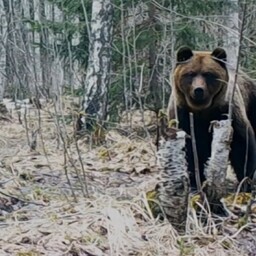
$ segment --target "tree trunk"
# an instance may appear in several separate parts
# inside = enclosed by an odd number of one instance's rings
[[[22,90],[25,89],[22,93],[23,97],[36,97],[36,74],[34,69],[33,56],[33,47],[31,47],[31,42],[32,40],[31,35],[30,28],[29,24],[23,21],[30,18],[30,2],[25,0],[21,0],[17,5],[16,16],[19,17],[19,21],[16,26],[17,32],[16,34],[17,38],[17,43],[20,49],[20,59],[18,60],[19,64],[19,73],[24,74],[21,78],[22,84]]]
[[[111,56],[111,47],[113,26],[112,22],[113,18],[113,7],[110,0],[93,0],[92,6],[91,27],[90,39],[89,48],[89,57],[86,75],[85,86],[85,92],[83,102],[83,110],[85,111],[87,119],[86,120],[85,128],[89,128],[91,123],[90,118],[96,118],[100,123],[106,119],[107,113],[107,100],[108,88],[110,84]]]
[[[238,4],[238,0],[228,0],[226,4],[225,5],[225,17],[224,26],[228,28],[225,32],[224,30],[223,38],[224,46],[227,52],[228,60],[228,61],[230,68],[235,69],[238,56],[239,46],[239,19]]]
[[[42,24],[42,27],[40,33],[40,61],[42,76],[42,83],[43,89],[47,96],[50,96],[50,90],[52,82],[51,81],[51,62],[49,50],[50,45],[49,44],[49,35],[48,30],[44,25],[46,21],[45,2],[44,0],[39,0],[39,19]]]
[[[157,54],[158,50],[157,45],[157,39],[156,32],[157,34],[156,15],[156,7],[151,1],[149,4],[149,22],[151,37],[150,35],[149,54],[149,67],[150,71],[149,84],[149,90],[151,97],[149,97],[150,100],[149,105],[152,105],[153,109],[153,110],[157,112],[162,107],[161,104],[162,103],[161,98],[161,85],[159,81],[158,72],[158,65]]]
[[[7,30],[7,20],[3,10],[4,10],[4,6],[2,1],[0,1],[0,14],[2,18],[1,20],[0,29],[0,71],[0,102],[3,100],[4,92],[6,84],[6,48],[7,42],[6,38]]]
[[[6,19],[7,21],[7,28],[6,41],[5,48],[6,58],[5,62],[6,62],[5,70],[6,78],[7,78],[6,85],[8,87],[10,86],[12,89],[15,85],[15,74],[14,70],[12,66],[12,62],[14,54],[13,53],[14,49],[13,48],[14,42],[13,35],[14,27],[13,18],[13,14],[12,1],[9,2],[8,0],[3,0],[3,4],[5,12]]]
[[[23,21],[30,18],[29,12],[30,6],[28,1],[19,0],[15,0],[9,1],[3,0],[2,2],[7,24],[6,28],[7,32],[6,35],[6,39],[2,38],[3,51],[5,54],[5,61],[0,60],[5,66],[6,84],[11,95],[15,98],[21,99],[31,95],[35,95],[35,73],[33,69],[33,60],[31,57],[31,41],[29,37],[30,33],[28,24]],[[3,53],[0,58],[3,59]]]
[[[39,59],[39,55],[36,51],[35,47],[31,47],[31,45],[36,43],[35,36],[36,32],[30,27],[29,37],[30,43],[30,48],[31,56],[32,68],[34,79],[34,86],[32,86],[31,91],[31,93],[33,97],[37,97],[39,96],[38,94],[40,86],[39,87],[40,77],[38,73],[39,73],[40,67],[38,59]],[[29,8],[29,15],[28,13],[29,18],[31,21],[35,21],[35,5],[34,0],[29,0],[29,4],[28,2]]]

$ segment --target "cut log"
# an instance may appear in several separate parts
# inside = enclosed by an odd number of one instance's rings
[[[167,139],[163,139],[160,141],[160,145],[158,153],[157,152],[160,180],[156,189],[156,196],[163,210],[166,217],[171,223],[173,226],[179,230],[184,230],[186,222],[188,201],[189,189],[190,189],[188,172],[187,171],[187,164],[185,156],[185,145],[186,133],[183,131],[169,128],[168,135],[169,135]]]
[[[226,180],[228,165],[230,149],[230,145],[232,140],[233,131],[230,120],[223,120],[221,121],[216,121],[212,122],[213,134],[213,138],[211,148],[211,156],[207,162],[204,173],[206,178],[205,189],[206,194],[210,204],[214,204],[215,202],[219,203],[221,198],[226,194]]]

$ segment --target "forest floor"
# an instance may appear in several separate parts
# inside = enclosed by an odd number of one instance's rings
[[[198,222],[197,217],[189,215],[190,229],[185,235],[181,235],[166,221],[161,221],[153,217],[148,205],[146,192],[153,190],[157,182],[156,150],[152,141],[135,135],[130,137],[124,136],[113,130],[106,133],[105,144],[91,148],[85,137],[76,143],[72,141],[73,129],[71,114],[72,107],[68,99],[61,106],[57,112],[52,104],[45,104],[40,112],[30,105],[15,107],[13,102],[5,101],[10,114],[1,118],[0,135],[0,255],[30,256],[35,255],[93,255],[97,256],[110,255],[213,255],[256,255],[256,240],[255,231],[251,228],[231,226],[223,231],[214,234]]]

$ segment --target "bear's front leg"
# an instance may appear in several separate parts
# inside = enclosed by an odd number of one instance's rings
[[[234,118],[233,124],[234,132],[231,147],[230,159],[238,180],[240,182],[246,177],[253,178],[254,173],[256,169],[256,144],[254,132],[250,123],[246,119],[244,122],[238,121]],[[247,186],[247,191],[250,191],[250,186]]]

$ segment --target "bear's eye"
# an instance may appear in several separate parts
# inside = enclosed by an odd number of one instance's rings
[[[190,71],[186,73],[185,72],[184,77],[186,77],[191,78],[196,76],[196,73],[192,71]]]
[[[217,75],[213,73],[209,72],[205,72],[204,74],[203,72],[203,76],[208,80],[208,79],[211,80],[216,80],[217,79]]]

